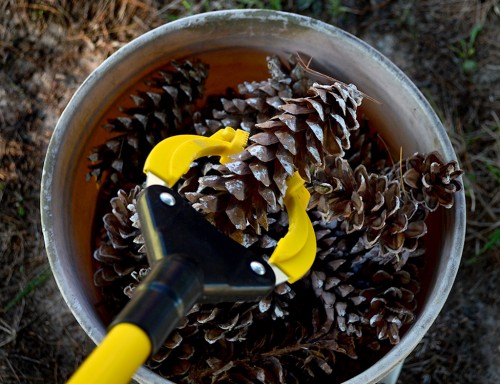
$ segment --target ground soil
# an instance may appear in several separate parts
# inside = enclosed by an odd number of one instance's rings
[[[404,0],[272,1],[211,1],[99,0],[91,2],[79,2],[67,0],[2,0],[0,7],[0,383],[63,383],[93,346],[66,307],[48,267],[41,231],[39,212],[39,187],[44,154],[58,117],[80,83],[110,54],[135,37],[165,22],[191,14],[225,8],[264,7],[305,14],[339,26],[362,38],[386,55],[408,74],[432,104],[445,125],[462,165],[467,199],[467,235],[461,267],[447,304],[425,338],[407,359],[399,383],[497,383],[500,377],[499,281],[500,267],[500,67],[500,4],[491,0]]]

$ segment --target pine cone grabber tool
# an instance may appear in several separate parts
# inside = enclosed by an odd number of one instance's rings
[[[69,384],[86,383],[127,383],[138,368],[157,350],[187,312],[196,302],[253,301],[264,297],[277,285],[286,281],[293,283],[302,277],[310,268],[316,255],[316,242],[314,230],[306,211],[310,196],[298,172],[287,180],[288,189],[284,199],[284,204],[289,216],[289,229],[286,235],[282,238],[268,261],[254,254],[238,243],[221,233],[186,201],[171,188],[188,171],[192,161],[204,156],[220,156],[220,163],[231,162],[230,156],[242,151],[247,142],[248,132],[227,127],[208,137],[193,135],[177,135],[164,140],[155,146],[145,162],[144,170],[147,175],[147,186],[136,201],[151,270],[147,277],[137,288],[131,300],[109,326],[109,333],[78,370],[70,380]]]

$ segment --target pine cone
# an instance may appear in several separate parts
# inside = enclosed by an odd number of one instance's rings
[[[405,256],[407,251],[412,252],[416,250],[419,245],[419,239],[427,233],[427,226],[425,221],[429,212],[424,209],[417,206],[411,201],[402,202],[402,207],[398,209],[392,214],[385,218],[384,222],[380,227],[373,225],[369,226],[364,235],[365,243],[367,247],[378,246],[379,254],[374,260],[383,263],[395,262],[397,264],[401,264],[406,260]]]
[[[314,321],[318,334],[327,334],[334,329],[338,332],[366,340],[368,336],[373,334],[372,328],[377,329],[375,342],[389,338],[391,344],[399,343],[399,331],[402,326],[411,323],[415,317],[416,302],[415,297],[419,290],[418,269],[414,263],[407,262],[410,255],[417,256],[422,254],[423,248],[420,244],[421,252],[401,251],[401,257],[405,259],[403,263],[381,265],[377,259],[381,253],[378,245],[370,249],[365,249],[360,232],[348,234],[343,231],[340,225],[333,222],[327,223],[320,220],[314,222],[318,244],[318,254],[308,278],[316,296],[321,300],[320,312],[315,315]]]
[[[255,124],[264,122],[270,119],[279,112],[279,107],[285,103],[285,99],[305,96],[312,82],[297,61],[294,56],[290,56],[284,63],[276,56],[266,57],[267,63],[271,77],[265,81],[255,82],[244,82],[238,86],[238,96],[231,89],[225,97],[221,97],[212,108],[212,117],[204,120],[200,116],[195,126],[198,134],[205,135],[210,134],[219,129],[229,126],[242,129],[252,134],[256,131]]]
[[[123,116],[110,120],[106,127],[110,132],[119,133],[104,144],[93,149],[93,153],[89,157],[91,170],[87,175],[87,179],[94,177],[98,183],[105,173],[109,173],[109,179],[112,184],[140,184],[144,179],[142,169],[145,159],[153,147],[161,140],[172,135],[189,132],[192,126],[192,116],[196,102],[203,94],[204,83],[207,76],[207,66],[199,61],[191,62],[186,60],[181,63],[172,62],[173,68],[155,73],[150,81],[146,83],[149,90],[130,95],[135,106],[122,109]],[[105,187],[112,188],[111,184]]]
[[[460,170],[456,161],[445,163],[436,151],[425,156],[418,153],[407,159],[403,171],[403,177],[405,188],[408,188],[412,197],[417,203],[422,204],[430,211],[434,211],[440,206],[447,208],[451,208],[454,203],[454,194],[462,189],[462,185],[457,179],[463,172]]]
[[[377,191],[373,191],[367,188],[368,180],[368,176],[363,166],[359,167],[354,171],[346,160],[339,158],[328,158],[326,168],[317,170],[314,174],[314,179],[309,187],[311,197],[308,208],[310,210],[317,208],[322,215],[325,222],[329,222],[340,218],[344,223],[345,231],[348,233],[359,230],[365,225],[365,211],[369,211],[371,207],[367,203],[367,201],[373,201],[381,196],[365,196],[370,198],[365,201],[364,196],[371,192],[380,192],[384,190],[385,186],[379,187]]]
[[[317,208],[322,215],[324,221],[328,222],[337,219],[343,220],[343,229],[348,233],[368,228],[380,232],[386,224],[386,219],[396,213],[400,207],[400,191],[398,182],[390,182],[386,175],[368,174],[363,164],[353,170],[346,160],[339,158],[327,160],[328,166],[315,172],[315,179],[310,186],[311,197],[308,209]],[[379,236],[373,242],[367,244],[368,249],[374,245]]]
[[[415,297],[420,289],[417,265],[411,263],[406,263],[403,269],[396,271],[390,267],[379,270],[372,274],[370,288],[365,289],[360,292],[360,296],[365,298],[365,302],[368,306],[363,311],[361,316],[363,324],[373,329],[374,333],[374,340],[370,345],[373,349],[378,349],[380,345],[379,341],[388,339],[391,344],[398,344],[400,339],[400,330],[405,325],[410,324],[414,321],[417,304]]]
[[[337,83],[331,86],[315,84],[310,88],[311,96],[295,99],[287,99],[285,104],[279,108],[284,112],[257,126],[262,131],[250,137],[252,144],[239,154],[232,156],[234,161],[218,168],[219,175],[213,175],[199,179],[198,197],[192,201],[206,214],[212,214],[222,221],[228,220],[239,231],[250,225],[258,236],[261,232],[261,227],[268,229],[268,214],[284,209],[283,200],[287,188],[286,179],[297,170],[305,180],[310,181],[311,167],[325,167],[325,155],[340,157],[349,146],[349,132],[359,127],[356,117],[356,110],[361,102],[361,96],[354,86],[347,86]],[[204,197],[208,197],[209,205]]]
[[[244,341],[248,331],[254,320],[254,311],[258,304],[253,303],[239,303],[222,303],[217,305],[197,304],[191,309],[184,320],[172,333],[156,354],[152,356],[148,364],[153,369],[159,368],[159,373],[163,376],[170,379],[181,380],[183,376],[187,374],[193,363],[205,365],[204,359],[208,355],[214,358],[231,359],[231,344]],[[168,358],[168,364],[161,364]]]
[[[325,166],[324,157],[328,155],[336,157],[344,156],[344,150],[350,149],[349,132],[359,128],[356,114],[357,108],[361,103],[362,98],[355,86],[336,83],[330,86],[315,83],[310,89],[307,97],[292,99],[287,99],[285,104],[279,108],[284,112],[257,126],[264,131],[249,138],[253,143],[244,152],[234,157],[240,160],[249,157],[250,162],[257,162],[264,163],[268,162],[267,156],[272,156],[271,160],[277,157],[278,165],[275,161],[275,168],[282,169],[289,174],[289,159],[303,179],[310,182],[310,168],[314,166],[321,168]],[[279,190],[283,192],[287,190],[283,182],[276,181]],[[262,148],[274,145],[274,148]]]
[[[353,170],[347,160],[337,159],[333,165],[315,173],[315,179],[309,188],[311,192],[311,198],[308,209],[316,208],[326,222],[338,219],[342,221],[343,229],[347,234],[357,231],[363,231],[364,247],[369,249],[377,245],[379,254],[372,260],[385,263],[401,261],[402,250],[414,251],[418,244],[418,240],[428,231],[425,222],[427,215],[425,210],[420,208],[412,201],[407,199],[400,186],[399,180],[391,180],[387,175],[368,174],[363,164]]]
[[[244,246],[248,247],[257,242],[258,238],[254,231],[235,230],[234,226],[230,223],[224,215],[219,214],[222,205],[227,202],[229,197],[224,188],[223,180],[220,178],[221,172],[227,172],[227,168],[219,163],[219,158],[207,157],[209,158],[203,158],[192,164],[190,169],[182,178],[178,185],[178,191],[185,199],[191,203],[193,207],[204,214],[206,219],[221,231],[225,233]],[[205,190],[210,185],[210,193]]]
[[[293,299],[295,297],[295,293],[291,287],[288,283],[284,283],[277,286],[273,291],[273,292],[266,297],[260,300],[258,308],[261,313],[270,313],[272,319],[283,318],[290,314],[287,309],[288,305],[288,301]]]
[[[102,289],[105,299],[109,301],[108,306],[114,310],[118,311],[126,301],[125,295],[130,296],[134,288],[140,282],[147,272],[148,263],[145,252],[144,241],[140,232],[138,217],[135,209],[136,199],[142,187],[137,186],[127,193],[121,189],[116,196],[111,199],[112,212],[105,214],[103,218],[104,229],[99,243],[94,253],[94,259],[98,262],[94,277],[94,284]]]
[[[343,343],[333,336],[320,339],[301,339],[295,344],[280,345],[278,340],[269,341],[277,347],[270,350],[261,351],[262,345],[253,350],[248,350],[251,355],[228,362],[217,359],[208,360],[211,369],[203,371],[200,378],[194,382],[229,383],[249,383],[253,384],[260,383],[296,383],[325,382],[331,381],[334,370],[335,357],[337,353],[352,355],[353,342]],[[297,324],[289,324],[290,329],[296,328]]]
[[[100,287],[108,285],[113,282],[129,275],[136,269],[146,265],[146,255],[144,247],[144,241],[139,229],[138,216],[135,210],[137,196],[142,189],[137,186],[127,193],[123,190],[118,191],[118,196],[111,199],[112,212],[105,214],[103,218],[105,233],[98,248],[94,252],[94,259],[100,263],[98,268],[94,275],[94,282],[96,286]]]
[[[328,334],[336,330],[349,336],[360,337],[362,332],[358,306],[366,299],[359,295],[359,289],[356,274],[362,267],[365,261],[370,259],[370,251],[360,245],[360,233],[348,234],[342,230],[340,223],[335,221],[327,222],[323,221],[319,213],[311,212],[311,215],[319,217],[320,219],[313,222],[317,238],[317,257],[307,278],[315,296],[321,301],[313,313],[313,322],[316,335]]]

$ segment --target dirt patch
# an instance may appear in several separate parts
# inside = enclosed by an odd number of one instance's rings
[[[162,23],[189,14],[225,8],[241,8],[248,4],[307,14],[335,24],[361,37],[390,58],[408,74],[436,109],[449,133],[464,170],[468,209],[468,230],[462,265],[452,292],[442,313],[424,339],[407,360],[400,378],[400,383],[494,383],[500,376],[500,332],[497,317],[500,304],[498,296],[500,225],[499,211],[500,189],[500,66],[500,7],[496,1],[401,1],[354,1],[297,1],[293,7],[286,1],[172,1],[164,4],[156,1],[98,1],[85,3],[65,1],[5,1],[0,6],[0,270],[0,383],[63,382],[91,349],[92,344],[66,308],[50,272],[44,250],[39,214],[39,186],[44,153],[58,117],[74,92],[88,74],[111,53],[136,36]]]

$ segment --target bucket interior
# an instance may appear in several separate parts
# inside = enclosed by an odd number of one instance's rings
[[[106,323],[110,321],[109,313],[98,304],[103,300],[93,283],[93,230],[96,218],[96,204],[99,188],[94,181],[86,182],[89,162],[87,158],[93,148],[113,136],[103,127],[108,119],[121,115],[119,109],[131,103],[129,95],[145,88],[144,81],[155,71],[168,64],[173,59],[198,58],[210,66],[205,95],[220,94],[244,81],[264,80],[269,77],[265,57],[271,54],[285,56],[299,52],[305,57],[312,57],[312,67],[327,75],[347,83],[353,82],[360,90],[382,103],[378,104],[365,99],[361,109],[373,128],[383,137],[397,162],[402,147],[404,158],[418,152],[440,151],[448,161],[455,157],[444,131],[428,106],[405,77],[375,51],[351,36],[321,23],[278,17],[272,24],[269,18],[253,17],[238,19],[224,18],[216,15],[197,23],[171,23],[140,38],[113,56],[94,73],[79,90],[61,118],[50,146],[45,170],[52,175],[45,177],[45,210],[51,210],[51,218],[45,220],[53,237],[49,255],[56,278],[66,300],[87,333],[96,341],[101,340]],[[429,231],[426,237],[427,251],[417,315],[433,305],[432,293],[438,288],[439,277],[449,273],[449,262],[456,252],[457,209],[433,213],[428,221]],[[403,358],[411,351],[402,351]],[[436,123],[441,131],[436,132]]]

